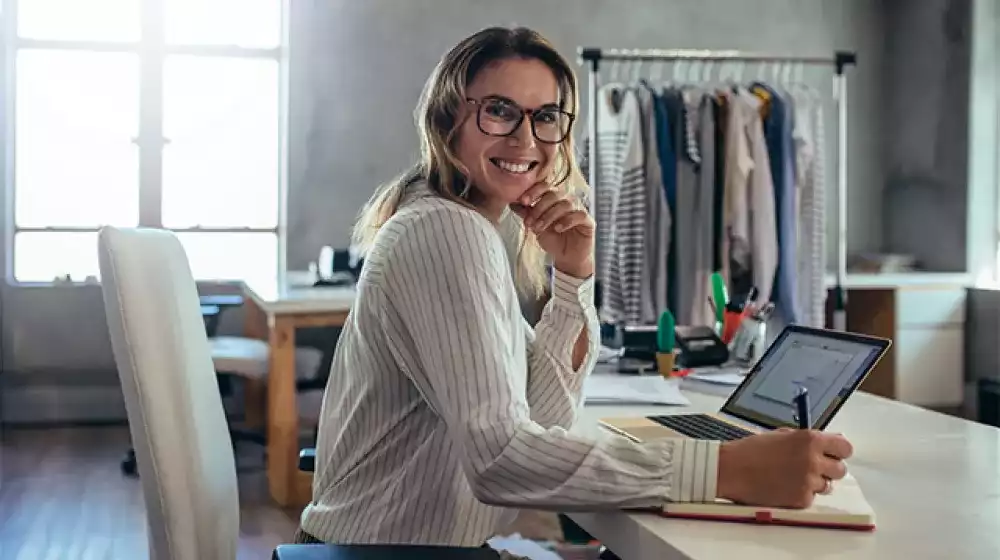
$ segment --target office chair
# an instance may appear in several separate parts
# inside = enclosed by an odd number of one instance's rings
[[[195,284],[184,250],[175,234],[163,230],[104,227],[98,241],[102,293],[114,355],[125,398],[130,430],[136,451],[147,517],[150,557],[159,560],[235,560],[237,556],[240,517],[235,460]],[[449,558],[461,559],[499,558],[485,549],[445,549],[400,545],[350,546],[322,545],[280,545],[274,552],[275,559],[342,559]]]
[[[225,396],[233,393],[234,382],[241,380],[262,380],[266,378],[269,364],[269,346],[265,341],[236,336],[217,336],[222,313],[227,309],[240,306],[243,302],[242,296],[236,294],[200,295],[200,309],[209,343],[213,363],[217,374],[220,393]],[[315,348],[303,346],[296,348],[296,368],[297,390],[303,394],[299,408],[305,419],[312,421],[318,418],[323,387],[318,381],[326,379],[320,373],[320,366],[325,360],[326,353]],[[244,429],[230,425],[230,435],[233,442],[246,441],[266,446],[266,435],[261,431]],[[120,466],[123,473],[129,476],[137,475],[135,449],[129,449],[122,460]]]
[[[150,556],[159,560],[236,559],[239,528],[239,508],[235,460],[196,288],[184,250],[174,234],[159,230],[105,228],[99,234],[99,257],[102,291],[114,355],[123,390],[147,514]]]

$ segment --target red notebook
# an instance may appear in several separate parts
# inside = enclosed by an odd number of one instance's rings
[[[738,505],[721,499],[713,503],[669,503],[663,507],[662,514],[666,517],[783,525],[829,528],[863,531],[873,531],[875,527],[875,513],[865,498],[856,480],[848,474],[844,479],[836,482],[832,493],[828,495],[817,495],[811,507],[804,509],[773,508]]]

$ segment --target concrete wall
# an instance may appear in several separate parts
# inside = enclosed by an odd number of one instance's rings
[[[883,247],[886,251],[915,255],[922,267],[935,271],[962,272],[966,270],[967,165],[968,161],[968,101],[970,88],[971,0],[885,0],[883,18],[885,29],[884,81],[882,91],[883,132],[881,140],[885,157],[886,182],[882,207]]]
[[[425,78],[441,54],[460,37],[486,25],[518,23],[538,28],[571,58],[577,46],[731,48],[792,54],[827,53],[839,48],[858,51],[860,66],[852,72],[850,95],[850,250],[874,250],[882,248],[882,191],[886,176],[882,123],[886,114],[884,46],[887,37],[881,0],[635,0],[625,3],[606,0],[517,0],[501,2],[458,0],[387,1],[301,0],[293,2],[291,171],[289,201],[289,266],[303,268],[324,244],[345,245],[356,212],[378,183],[389,179],[413,159],[417,145],[412,126],[412,111]],[[3,415],[9,420],[121,418],[122,409],[97,288],[39,288],[5,287],[2,294]],[[827,144],[832,208],[835,137],[831,112]],[[809,81],[829,92],[829,73],[809,73]]]
[[[413,160],[417,146],[411,114],[425,79],[444,51],[470,31],[493,24],[525,24],[542,31],[571,59],[579,45],[632,48],[655,47],[727,48],[793,54],[831,53],[835,49],[857,49],[861,65],[851,74],[850,221],[851,250],[877,249],[880,245],[880,195],[884,174],[879,153],[882,22],[879,0],[824,1],[820,0],[631,0],[627,3],[604,0],[522,0],[503,2],[369,0],[365,2],[314,0],[299,3],[309,17],[299,23],[294,59],[300,63],[292,78],[298,112],[292,120],[302,125],[290,139],[293,156],[289,212],[289,267],[305,267],[325,243],[346,244],[356,211],[379,183],[389,179]],[[828,187],[833,188],[835,143],[833,110],[828,111]],[[830,92],[830,70],[806,71],[808,82]],[[757,68],[750,66],[746,76],[755,76]]]

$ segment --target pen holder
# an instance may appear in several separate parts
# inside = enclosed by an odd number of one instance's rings
[[[730,345],[730,354],[736,362],[745,365],[752,365],[759,360],[765,349],[766,333],[766,322],[752,317],[748,317],[743,319]]]
[[[672,352],[657,352],[656,357],[657,369],[661,376],[665,377],[669,377],[672,375],[676,361],[676,355]]]

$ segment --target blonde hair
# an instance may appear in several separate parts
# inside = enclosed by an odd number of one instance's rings
[[[396,212],[408,185],[422,180],[438,195],[470,207],[463,195],[471,185],[469,175],[455,155],[453,143],[461,125],[460,112],[467,99],[466,89],[480,71],[493,62],[513,58],[535,59],[547,65],[554,74],[558,84],[562,109],[575,115],[578,107],[578,83],[572,67],[543,36],[530,29],[494,27],[482,30],[463,40],[443,56],[427,81],[415,113],[421,146],[420,161],[397,178],[379,187],[362,210],[354,230],[354,243],[363,252],[367,251],[379,229]],[[536,297],[544,293],[547,284],[544,264],[545,256],[532,233],[523,226],[515,270],[515,284],[523,294]],[[564,190],[572,196],[582,196],[587,188],[576,161],[573,135],[569,134],[559,146],[553,172],[553,186]]]

